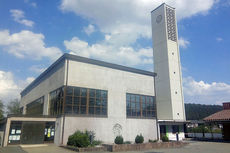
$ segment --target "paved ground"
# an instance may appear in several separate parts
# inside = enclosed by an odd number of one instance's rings
[[[145,151],[140,151],[140,152],[141,153],[230,153],[230,143],[216,142],[207,142],[189,141],[190,144],[186,146],[181,148],[167,149],[157,149]],[[0,148],[0,153],[74,153],[73,151],[69,150],[53,145],[49,145],[49,146],[40,147],[24,148],[19,147],[15,146],[6,147],[4,148]],[[139,153],[139,152],[126,152],[127,153]]]

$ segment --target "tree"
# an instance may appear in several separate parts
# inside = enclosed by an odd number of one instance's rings
[[[4,116],[4,105],[2,101],[0,99],[0,118],[1,120]]]
[[[7,106],[7,114],[20,114],[20,101],[17,99],[13,99],[15,100],[10,101]]]

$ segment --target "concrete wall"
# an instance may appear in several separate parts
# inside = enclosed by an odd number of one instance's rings
[[[157,109],[161,111],[157,111],[158,119],[163,120],[185,120],[184,105],[181,76],[180,59],[178,43],[178,37],[176,33],[177,41],[173,41],[168,39],[167,24],[166,9],[167,5],[163,4],[151,13],[152,25],[153,46],[154,66],[154,70],[157,74],[156,81],[155,80],[156,86],[156,91]],[[177,34],[177,29],[176,32]]]
[[[38,85],[34,88],[28,93],[25,96],[21,97],[21,101],[20,106],[24,106],[23,113],[24,115],[26,112],[26,105],[31,102],[43,96],[44,96],[44,100],[43,115],[48,115],[49,97],[49,93],[54,90],[64,85],[65,75],[65,65],[63,64],[58,70],[49,77],[43,81]]]
[[[69,61],[68,81],[68,85],[73,86],[90,88],[106,90],[108,91],[108,118],[126,118],[126,93],[140,94],[154,96],[154,77],[123,71],[113,69],[99,66],[90,64],[82,63],[74,61]]]
[[[152,119],[126,119],[125,117],[121,118],[120,117],[114,118],[98,118],[78,117],[65,117],[64,138],[64,139],[63,143],[66,144],[68,140],[69,135],[73,134],[76,130],[80,130],[83,131],[87,129],[87,130],[94,131],[96,134],[96,140],[101,140],[104,142],[110,143],[114,143],[114,139],[118,134],[114,127],[118,124],[122,127],[120,131],[120,133],[123,137],[125,142],[126,141],[130,141],[134,142],[137,134],[142,134],[144,137],[145,142],[146,142],[150,139],[154,139],[153,140],[157,139],[157,137],[156,120]]]
[[[84,117],[65,117],[64,145],[67,143],[68,136],[74,133],[77,129],[82,130],[88,129],[96,132],[96,138],[110,143],[114,142],[115,136],[113,132],[113,127],[117,124],[121,125],[122,129],[122,134],[125,140],[134,141],[136,135],[142,133],[146,141],[149,139],[157,139],[156,119],[126,119],[126,93],[130,93],[146,95],[154,96],[154,78],[150,76],[123,71],[80,62],[70,60],[69,63],[68,77],[68,81],[67,85],[72,86],[100,89],[108,91],[108,118]]]

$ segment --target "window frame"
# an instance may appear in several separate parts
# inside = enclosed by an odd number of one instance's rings
[[[156,118],[156,101],[155,96],[145,95],[130,93],[126,93],[126,118],[147,119],[151,119]],[[136,107],[137,105],[135,104],[135,109],[136,115],[131,115],[133,114],[132,109],[132,103],[138,103],[139,103],[140,109],[140,115],[137,115],[137,107]],[[150,98],[152,98],[153,102],[152,100],[152,105],[153,109],[147,109],[147,107],[151,107]],[[132,96],[135,96],[135,102],[132,102]],[[136,97],[139,96],[139,100],[137,101]],[[150,116],[146,115],[149,113],[150,113]],[[145,100],[143,102],[143,96]],[[143,109],[143,106],[145,106],[145,109]],[[153,115],[153,117],[151,113],[155,114]],[[127,97],[130,97],[128,100]],[[148,103],[149,105],[146,104]],[[144,114],[145,111],[145,116]]]

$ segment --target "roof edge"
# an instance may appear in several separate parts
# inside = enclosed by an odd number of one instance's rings
[[[49,73],[50,71],[54,69],[61,63],[67,59],[76,61],[91,64],[106,67],[119,70],[145,75],[156,77],[154,76],[158,75],[154,72],[147,71],[139,69],[129,67],[121,65],[110,63],[102,61],[79,56],[71,54],[65,53],[59,58],[50,66],[42,73],[23,90],[22,89],[21,93],[20,93],[22,97],[25,95],[35,87],[36,87],[38,83],[44,79]],[[55,73],[55,70],[54,71]]]

